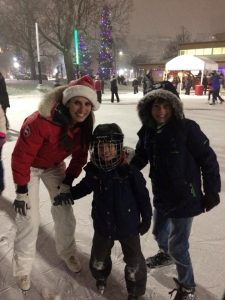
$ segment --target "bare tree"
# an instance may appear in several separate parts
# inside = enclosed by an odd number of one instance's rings
[[[22,49],[27,52],[30,59],[32,77],[36,77],[35,64],[35,54],[36,50],[35,37],[35,30],[34,23],[38,21],[39,31],[43,38],[56,48],[63,54],[68,82],[74,77],[73,62],[73,37],[75,28],[82,33],[86,33],[90,38],[95,29],[99,24],[100,12],[104,3],[108,2],[111,10],[114,29],[115,33],[120,31],[125,33],[128,22],[127,14],[130,10],[132,6],[132,0],[126,0],[122,1],[116,0],[111,1],[99,0],[51,0],[47,1],[43,0],[0,0],[1,9],[0,14],[1,33],[6,36],[10,44]]]
[[[27,53],[29,60],[31,75],[34,80],[36,78],[35,59],[36,52],[35,35],[35,27],[34,23],[33,12],[39,10],[38,1],[34,0],[0,0],[0,8],[1,6],[0,15],[0,19],[1,35],[6,39],[8,44],[14,47],[14,49],[21,49]]]
[[[171,59],[177,56],[178,55],[179,45],[180,45],[184,43],[192,41],[191,40],[191,35],[189,31],[183,26],[181,28],[181,32],[176,35],[175,38],[168,43],[166,48],[164,54],[163,58],[166,59]]]
[[[47,1],[43,0],[40,1],[43,8],[42,15],[38,15],[39,30],[41,34],[47,41],[53,45],[62,52],[64,59],[65,67],[68,81],[74,78],[73,55],[72,51],[73,46],[74,28],[81,32],[86,32],[88,28],[93,22],[95,18],[96,14],[96,9],[101,1],[99,0],[68,0],[60,1],[62,0]]]
[[[92,43],[91,48],[94,43],[97,48],[97,43],[99,36],[96,30],[99,26],[101,11],[104,4],[108,3],[112,16],[112,23],[115,33],[120,31],[124,32],[127,27],[128,21],[127,17],[132,7],[132,0],[126,0],[122,1],[116,0],[112,1],[98,0],[66,0],[62,1],[60,0],[48,1],[42,0],[43,10],[41,18],[39,17],[40,32],[45,39],[61,51],[64,57],[65,67],[68,81],[74,78],[73,61],[73,37],[75,28],[81,33],[86,35],[88,40]]]

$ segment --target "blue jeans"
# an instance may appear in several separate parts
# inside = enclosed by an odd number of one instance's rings
[[[189,251],[189,238],[193,221],[193,217],[189,218],[168,218],[166,217],[155,209],[153,217],[154,223],[153,230],[153,234],[158,244],[159,249],[170,255],[175,262],[178,275],[178,280],[180,284],[187,288],[195,287],[194,277],[192,265],[190,256]]]

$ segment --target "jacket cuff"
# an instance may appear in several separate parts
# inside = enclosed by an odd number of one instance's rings
[[[28,189],[27,185],[23,185],[23,186],[18,185],[16,191],[16,193],[22,193],[20,194],[28,193]]]
[[[66,176],[64,180],[62,182],[63,184],[70,185],[71,186],[73,182],[75,177],[72,175],[70,175],[66,174]]]

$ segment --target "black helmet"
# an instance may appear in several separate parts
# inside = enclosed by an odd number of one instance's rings
[[[124,136],[120,127],[114,123],[109,124],[101,124],[96,127],[93,133],[92,141],[90,151],[91,156],[91,160],[95,166],[102,170],[106,172],[110,171],[116,167],[120,163],[122,154],[123,144],[123,140]],[[106,149],[113,148],[116,152],[112,159],[105,156]]]

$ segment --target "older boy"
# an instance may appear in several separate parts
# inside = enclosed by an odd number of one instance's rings
[[[182,105],[176,90],[170,82],[165,81],[160,83],[153,85],[152,90],[143,97],[138,104],[138,113],[143,126],[138,133],[139,138],[134,156],[131,163],[140,169],[144,168],[150,162],[150,171],[149,175],[152,183],[153,201],[155,210],[153,215],[154,221],[153,233],[158,244],[160,250],[155,256],[147,258],[146,263],[150,268],[154,268],[170,264],[174,262],[176,265],[178,277],[175,281],[177,285],[175,300],[195,300],[195,283],[191,260],[189,252],[189,238],[193,221],[193,217],[209,210],[219,203],[219,194],[221,186],[218,162],[215,153],[209,145],[209,140],[201,130],[197,123],[184,117]],[[201,184],[201,179],[203,182],[203,188]]]

